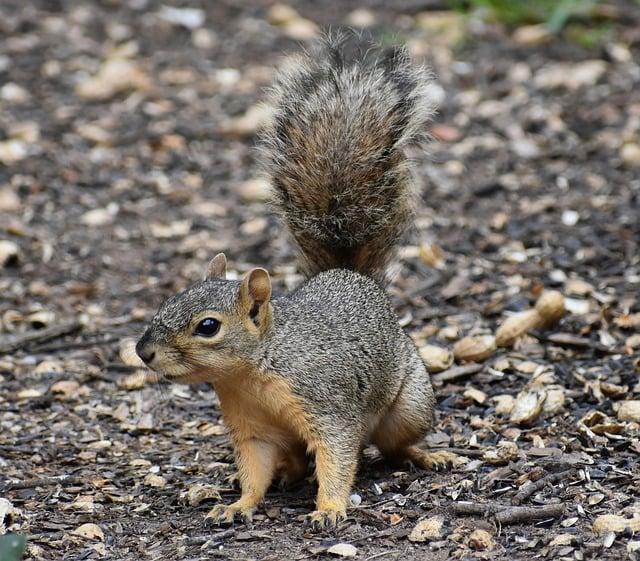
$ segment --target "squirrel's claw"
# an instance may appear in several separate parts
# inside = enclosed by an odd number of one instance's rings
[[[465,463],[465,459],[453,453],[444,451],[439,451],[437,452],[428,452],[424,458],[425,467],[436,471],[451,469],[450,468],[459,466]]]
[[[234,503],[230,505],[218,505],[209,511],[205,518],[208,522],[220,525],[231,525],[238,519],[239,519],[246,524],[250,524],[253,519],[253,514],[256,508],[243,506]]]
[[[454,453],[446,451],[428,451],[422,450],[416,447],[411,447],[408,451],[408,456],[412,463],[421,469],[437,471],[458,467],[466,463],[467,459]]]
[[[235,489],[239,489],[240,487],[240,482],[239,475],[237,471],[235,471],[229,475],[225,478],[226,483]]]
[[[307,516],[306,524],[313,532],[319,532],[335,528],[339,522],[343,521],[346,517],[346,513],[344,511],[330,510],[316,510]]]

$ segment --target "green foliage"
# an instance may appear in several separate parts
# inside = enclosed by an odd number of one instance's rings
[[[563,33],[566,38],[571,41],[578,44],[586,49],[592,49],[597,47],[604,43],[610,36],[612,32],[612,26],[608,24],[596,25],[589,26],[577,23],[575,24],[569,24],[566,28]]]
[[[0,537],[0,561],[20,561],[26,545],[26,537],[18,534],[7,534]]]
[[[458,8],[465,7],[484,10],[497,20],[510,25],[517,25],[545,23],[551,32],[556,33],[562,30],[570,19],[577,16],[582,17],[588,16],[599,0],[468,0],[464,2],[453,0],[453,5]]]

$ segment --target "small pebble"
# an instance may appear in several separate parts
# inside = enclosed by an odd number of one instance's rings
[[[573,210],[564,210],[561,219],[563,224],[567,226],[573,226],[577,224],[579,220],[579,213]]]

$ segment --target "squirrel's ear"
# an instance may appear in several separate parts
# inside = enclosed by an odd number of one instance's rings
[[[241,284],[240,295],[241,304],[249,310],[249,315],[253,318],[257,315],[263,305],[269,301],[271,294],[271,282],[269,274],[265,269],[259,268],[254,268],[245,275]]]
[[[208,265],[205,273],[204,280],[213,279],[217,278],[220,279],[226,279],[226,268],[227,262],[226,257],[224,253],[219,253],[214,257],[212,258]]]

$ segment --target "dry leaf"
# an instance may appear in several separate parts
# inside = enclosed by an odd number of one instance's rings
[[[104,208],[98,208],[90,210],[83,214],[80,219],[81,223],[87,226],[97,227],[107,225],[112,223],[119,210],[118,204],[113,203]]]
[[[611,532],[616,533],[624,532],[628,528],[633,532],[640,532],[640,517],[635,517],[630,519],[617,515],[601,515],[594,520],[592,528],[594,533],[597,535],[603,535]]]
[[[163,477],[152,473],[148,473],[144,479],[144,484],[149,485],[147,486],[158,488],[162,488],[166,486],[167,480]]]
[[[561,319],[565,312],[564,297],[559,291],[544,291],[536,302],[535,307],[536,310],[542,318],[542,323],[541,327],[549,327],[555,324]]]
[[[420,260],[427,266],[440,269],[444,267],[444,261],[445,257],[444,252],[441,247],[434,243],[425,243],[420,246],[419,255]]]
[[[66,508],[85,512],[89,513],[93,513],[95,510],[95,505],[93,500],[93,496],[89,495],[80,495],[70,504]]]
[[[455,358],[460,361],[482,362],[491,356],[496,349],[496,339],[491,335],[484,335],[482,336],[466,337],[457,342],[453,348],[453,353]]]
[[[136,429],[140,431],[152,431],[155,427],[153,421],[153,417],[151,413],[144,413],[140,418],[136,424]]]
[[[284,32],[289,38],[300,41],[310,40],[315,38],[319,33],[319,27],[313,22],[305,18],[299,18],[290,21],[282,26]]]
[[[583,280],[579,279],[575,279],[571,278],[573,279],[569,279],[565,282],[564,289],[567,294],[579,296],[586,296],[594,292],[595,289],[593,285]]]
[[[630,421],[640,423],[640,400],[628,400],[620,403],[617,410],[617,416],[620,421]]]
[[[487,450],[483,453],[482,460],[488,463],[498,465],[503,465],[517,459],[519,454],[519,450],[517,444],[509,440],[501,440],[496,446],[495,448]]]
[[[5,140],[0,141],[0,163],[9,166],[24,159],[28,156],[29,152],[27,143],[16,139]]]
[[[524,425],[533,423],[539,416],[543,409],[544,402],[546,398],[546,392],[540,388],[535,390],[526,390],[517,395],[515,402],[515,406],[511,413],[510,420],[515,423]]]
[[[123,422],[128,419],[129,415],[129,406],[125,402],[121,402],[116,409],[112,412],[112,417],[117,420]]]
[[[626,329],[631,329],[640,328],[640,313],[636,313],[632,314],[624,314],[619,316],[614,319],[614,323],[619,327]]]
[[[0,536],[6,534],[9,526],[13,523],[14,519],[20,514],[20,511],[14,507],[12,503],[7,499],[0,497]]]
[[[189,487],[187,491],[182,496],[190,506],[197,506],[203,501],[212,499],[221,500],[221,496],[219,491],[216,487],[209,485],[196,484]]]
[[[254,178],[244,182],[238,187],[238,191],[242,200],[245,202],[265,202],[270,200],[271,196],[271,182],[264,178]]]
[[[132,89],[145,90],[149,89],[150,85],[150,81],[147,76],[135,62],[124,58],[114,58],[105,60],[96,75],[86,79],[78,84],[76,88],[76,93],[81,97],[85,99],[96,100],[106,100],[118,94]]]
[[[575,535],[570,534],[562,533],[564,534],[559,534],[555,537],[549,542],[549,546],[567,546],[572,544],[576,539]]]
[[[63,399],[70,399],[78,396],[79,394],[80,385],[77,381],[71,380],[62,380],[53,384],[50,389],[51,393],[58,396]]]
[[[104,541],[104,534],[102,530],[98,525],[91,523],[85,523],[80,526],[72,531],[72,534],[80,536],[87,539],[98,540]]]
[[[355,557],[358,551],[356,547],[350,544],[344,543],[338,543],[333,545],[327,549],[327,553],[338,556],[345,557]]]
[[[120,341],[119,350],[119,354],[120,358],[125,365],[147,368],[136,352],[136,340],[132,338],[125,338]]]
[[[517,339],[536,327],[540,324],[541,320],[539,313],[535,309],[517,313],[507,318],[498,328],[495,335],[497,346],[502,347],[511,346]]]
[[[584,415],[578,423],[578,428],[582,430],[588,429],[587,433],[592,433],[596,435],[615,434],[620,434],[625,431],[625,426],[621,423],[617,423],[600,411],[593,410]]]
[[[299,13],[292,7],[285,4],[277,3],[270,7],[267,13],[267,21],[273,25],[282,25],[287,23],[300,17]]]
[[[34,374],[59,373],[65,372],[63,366],[61,362],[54,360],[44,360],[38,364],[34,370]]]
[[[432,345],[426,345],[421,347],[419,352],[423,360],[428,371],[432,373],[443,371],[452,366],[454,359],[453,353],[448,349]]]
[[[640,144],[633,142],[629,142],[622,145],[620,149],[620,158],[624,163],[626,167],[631,168],[640,168]]]
[[[565,399],[565,389],[561,386],[554,386],[556,387],[546,389],[546,398],[543,404],[543,411],[550,415],[555,415],[564,409]]]
[[[24,400],[37,398],[41,397],[44,393],[40,390],[35,388],[28,388],[17,393],[17,398],[20,400]]]
[[[250,107],[243,115],[226,121],[220,126],[220,132],[226,135],[236,137],[249,137],[255,134],[271,120],[273,113],[273,108],[263,103],[260,103]]]
[[[444,520],[444,516],[436,516],[421,520],[414,527],[408,537],[409,540],[413,542],[423,542],[437,540],[444,536],[443,530]]]
[[[515,405],[515,400],[513,396],[507,394],[503,394],[492,397],[492,399],[495,403],[495,410],[497,414],[502,415],[509,415],[512,411]]]
[[[469,547],[476,550],[490,550],[494,548],[495,544],[493,538],[490,533],[485,530],[481,529],[476,529],[470,534],[469,539]]]
[[[167,224],[156,222],[152,222],[149,226],[152,236],[158,239],[165,239],[180,238],[186,236],[190,231],[193,223],[189,220],[177,220]]]
[[[223,424],[215,423],[210,423],[206,422],[198,425],[198,430],[202,435],[207,436],[217,436],[222,435],[227,433],[227,428]]]
[[[474,388],[468,388],[463,392],[463,397],[467,398],[474,401],[479,404],[483,404],[487,399],[487,395],[486,393]]]

